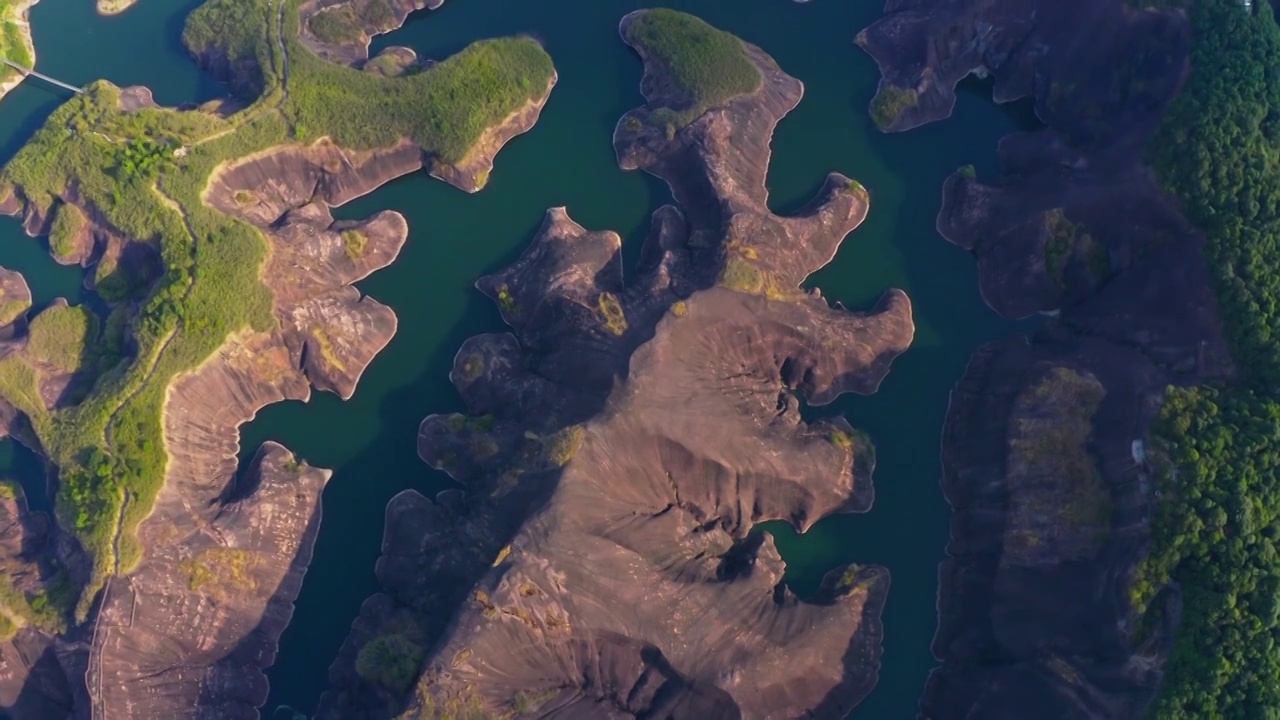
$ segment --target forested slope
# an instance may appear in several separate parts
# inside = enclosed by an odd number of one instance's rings
[[[1155,488],[1159,499],[1153,527],[1154,550],[1135,580],[1133,595],[1138,609],[1162,606],[1150,600],[1161,588],[1176,587],[1183,595],[1181,624],[1161,692],[1149,715],[1155,719],[1280,718],[1280,649],[1277,645],[1280,583],[1280,499],[1276,470],[1280,455],[1280,167],[1280,31],[1268,4],[1255,2],[1252,12],[1236,0],[1199,0],[1187,9],[1195,35],[1191,76],[1152,145],[1154,163],[1167,187],[1179,197],[1188,216],[1207,237],[1206,257],[1213,275],[1227,333],[1241,375],[1230,387],[1170,390],[1151,456],[1165,467]]]

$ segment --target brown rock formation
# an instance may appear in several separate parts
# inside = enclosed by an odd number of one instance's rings
[[[1138,718],[1157,688],[1170,637],[1169,628],[1138,638],[1128,578],[1148,549],[1149,463],[1143,448],[1168,384],[1196,384],[1232,373],[1198,237],[1141,161],[1143,149],[1185,76],[1189,42],[1185,19],[1176,13],[1135,9],[1115,0],[1097,0],[1069,5],[1008,0],[983,5],[905,1],[887,4],[885,16],[860,34],[857,41],[875,57],[884,75],[872,109],[890,130],[903,130],[950,114],[956,82],[971,72],[992,74],[998,103],[1032,95],[1046,130],[1008,136],[998,146],[1003,172],[993,183],[957,173],[947,180],[937,226],[943,236],[976,255],[983,295],[996,312],[1013,319],[1041,311],[1055,316],[1030,338],[996,342],[978,350],[954,392],[943,437],[943,487],[954,512],[949,556],[940,570],[939,628],[933,649],[944,665],[932,675],[921,704],[924,718]]]
[[[30,308],[32,299],[30,290],[23,276],[16,271],[0,268],[0,326],[8,326],[25,315]]]
[[[764,183],[773,128],[798,102],[803,89],[758,48],[746,47],[763,76],[762,88],[709,111],[670,138],[648,119],[662,101],[650,91],[664,81],[647,61],[646,106],[623,117],[614,136],[619,163],[666,179],[679,206],[658,209],[636,279],[623,282],[617,233],[588,231],[554,207],[530,248],[513,266],[476,284],[497,303],[512,333],[473,337],[460,348],[451,377],[471,413],[427,418],[420,429],[420,455],[465,485],[432,501],[406,491],[389,504],[379,577],[390,595],[369,599],[331,675],[338,687],[323,700],[320,717],[378,717],[387,711],[378,684],[398,693],[413,678],[389,672],[388,648],[400,648],[400,663],[423,657],[425,669],[409,702],[409,717],[440,717],[467,709],[528,716],[728,718],[840,717],[874,685],[888,575],[882,567],[849,567],[830,573],[817,597],[802,602],[781,584],[783,566],[769,535],[749,532],[759,522],[782,518],[802,529],[831,513],[863,511],[871,504],[872,448],[841,419],[803,422],[797,396],[819,406],[846,392],[871,393],[913,337],[909,300],[898,290],[887,292],[871,313],[852,313],[799,288],[805,277],[826,263],[868,210],[864,190],[834,173],[813,204],[792,218],[770,213]]]
[[[74,638],[56,638],[49,633],[62,630],[54,613],[45,611],[41,604],[53,594],[69,591],[70,587],[66,571],[56,558],[58,535],[54,525],[45,513],[30,510],[25,495],[17,485],[6,482],[0,489],[0,608],[12,633],[0,640],[0,713],[9,713],[16,718],[70,718],[75,700],[75,683],[68,680],[83,672],[83,655],[73,651]]]
[[[300,465],[280,445],[264,445],[244,479],[235,480],[239,425],[251,419],[262,406],[286,399],[308,399],[311,385],[349,398],[362,371],[396,332],[395,316],[389,308],[359,294],[350,284],[393,262],[407,236],[407,225],[398,213],[384,211],[361,223],[334,222],[321,197],[276,219],[262,214],[269,201],[244,205],[239,215],[260,222],[272,248],[263,279],[274,292],[278,332],[247,332],[231,339],[213,358],[169,387],[165,413],[165,435],[170,461],[165,485],[138,536],[148,552],[133,574],[110,579],[97,619],[88,681],[96,718],[255,717],[268,692],[262,670],[272,662],[278,637],[288,623],[319,523],[319,496],[329,472]],[[244,167],[221,174],[206,198],[214,206],[232,213],[236,195],[246,191],[233,181],[256,179]],[[348,188],[367,181],[366,193],[387,178],[335,176],[335,187]]]

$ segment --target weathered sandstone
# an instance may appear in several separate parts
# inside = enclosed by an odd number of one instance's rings
[[[768,211],[765,181],[773,127],[800,101],[802,86],[753,45],[747,53],[764,77],[760,90],[714,108],[672,136],[649,118],[668,98],[661,68],[648,57],[642,87],[649,104],[623,117],[613,138],[621,167],[648,171],[668,181],[677,204],[657,210],[635,279],[623,280],[618,234],[583,229],[561,208],[552,208],[532,244],[514,265],[476,283],[498,306],[512,332],[472,337],[458,351],[451,376],[469,414],[427,417],[420,428],[419,453],[465,487],[429,500],[409,490],[390,502],[378,574],[387,594],[369,599],[330,675],[336,686],[323,699],[320,717],[381,717],[397,709],[404,687],[389,687],[357,672],[379,642],[420,651],[423,671],[408,699],[408,717],[442,717],[468,709],[530,717],[840,717],[875,683],[888,572],[872,565],[830,572],[817,596],[801,601],[781,583],[783,566],[769,535],[750,531],[760,522],[782,518],[802,529],[832,513],[865,511],[871,503],[874,453],[869,441],[840,418],[808,422],[800,418],[800,399],[823,406],[845,392],[872,393],[914,335],[907,295],[893,289],[868,313],[850,312],[799,285],[827,261],[868,210],[865,190],[844,176],[832,174],[814,202],[791,218]]]

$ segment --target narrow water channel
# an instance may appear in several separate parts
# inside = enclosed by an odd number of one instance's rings
[[[266,408],[243,430],[242,457],[246,460],[263,440],[279,440],[312,463],[335,470],[324,496],[325,515],[312,564],[270,678],[273,690],[265,714],[282,704],[308,713],[326,684],[326,671],[363,599],[378,589],[373,575],[386,501],[407,487],[430,495],[449,486],[448,478],[425,467],[415,455],[416,426],[425,414],[462,409],[446,377],[458,345],[472,334],[503,330],[497,312],[470,286],[476,278],[513,260],[532,236],[548,207],[562,205],[587,228],[617,230],[627,241],[624,252],[633,260],[653,209],[669,200],[665,186],[647,176],[617,170],[609,138],[619,115],[639,103],[640,63],[616,35],[617,20],[636,7],[662,5],[689,11],[760,46],[807,86],[804,102],[779,126],[769,180],[773,206],[782,212],[800,208],[830,170],[840,170],[870,188],[872,214],[848,239],[834,262],[809,280],[829,298],[854,308],[866,308],[888,287],[901,287],[913,298],[917,342],[897,363],[876,396],[846,398],[816,413],[842,412],[873,437],[878,453],[875,507],[868,514],[828,519],[801,537],[785,528],[771,528],[788,564],[788,580],[803,596],[831,566],[849,562],[883,563],[892,571],[892,585],[885,615],[885,652],[879,685],[854,718],[910,718],[933,659],[929,649],[936,622],[936,571],[947,541],[948,512],[939,487],[938,444],[948,393],[975,347],[1012,330],[981,303],[972,257],[944,242],[933,229],[943,179],[960,165],[974,164],[981,176],[995,173],[994,143],[1027,119],[991,104],[989,90],[978,84],[963,91],[953,119],[903,135],[883,136],[872,128],[864,110],[878,80],[874,63],[851,43],[854,35],[880,12],[879,0],[818,0],[804,5],[778,0],[635,2],[631,0],[557,0],[556,4],[450,0],[441,10],[416,14],[405,27],[374,45],[410,45],[423,56],[441,58],[482,37],[525,32],[541,39],[555,60],[561,79],[537,127],[502,151],[487,189],[473,197],[422,176],[401,179],[335,212],[341,217],[362,217],[383,209],[398,209],[409,220],[410,238],[397,262],[361,284],[361,291],[396,309],[400,332],[366,372],[354,397],[345,403],[328,394]],[[119,85],[146,84],[164,105],[203,101],[224,92],[199,72],[179,43],[182,19],[200,0],[145,0],[116,18],[98,18],[88,0],[42,0],[31,12],[39,70],[77,85],[102,76]],[[9,220],[0,221],[0,265],[24,272],[39,306],[58,296],[79,298],[80,271],[55,265],[42,246]],[[0,102],[0,160],[9,158],[61,99],[59,93],[28,82]],[[35,458],[0,443],[0,470],[38,488],[40,467]]]

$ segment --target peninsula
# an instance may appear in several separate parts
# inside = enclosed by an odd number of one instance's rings
[[[337,685],[323,697],[318,717],[516,717],[833,718],[845,715],[876,683],[888,573],[882,566],[847,566],[829,572],[817,596],[801,601],[781,582],[783,565],[769,535],[752,529],[760,522],[783,519],[803,530],[829,514],[866,511],[872,502],[873,446],[842,418],[804,421],[800,402],[821,407],[845,392],[872,393],[914,336],[910,302],[903,292],[889,289],[870,312],[850,312],[800,284],[832,257],[869,210],[868,192],[854,180],[833,172],[809,206],[786,218],[768,210],[765,181],[774,126],[799,103],[803,88],[760,49],[688,15],[669,10],[634,11],[621,21],[621,36],[644,59],[643,106],[624,115],[612,138],[620,167],[647,171],[667,182],[677,205],[656,210],[636,277],[624,280],[617,233],[584,229],[562,208],[551,208],[533,242],[513,265],[476,283],[496,304],[511,332],[472,337],[458,351],[450,377],[470,412],[428,416],[420,426],[419,453],[463,485],[432,500],[408,490],[390,502],[378,575],[387,593],[368,599],[330,676]]]
[[[236,96],[190,109],[159,108],[144,87],[120,88],[100,80],[61,107],[0,172],[0,210],[20,216],[28,234],[46,235],[56,260],[81,265],[102,309],[58,302],[27,318],[31,298],[20,276],[6,271],[0,283],[6,327],[0,334],[0,413],[4,431],[45,456],[57,495],[52,523],[10,490],[0,589],[6,668],[0,698],[22,717],[50,717],[69,708],[101,718],[255,717],[267,691],[262,673],[291,614],[320,518],[319,497],[329,472],[309,467],[278,445],[264,445],[243,477],[236,478],[238,427],[269,402],[308,398],[312,387],[349,398],[365,368],[397,330],[393,311],[353,289],[352,284],[394,261],[409,232],[401,215],[386,211],[360,221],[335,221],[328,210],[420,168],[468,192],[480,190],[503,143],[533,126],[557,79],[550,58],[532,38],[485,39],[416,72],[393,78],[322,58],[310,47],[300,4],[212,0],[190,14],[182,39],[204,68],[232,86]],[[368,24],[369,35],[397,27],[407,10],[393,24]]]

